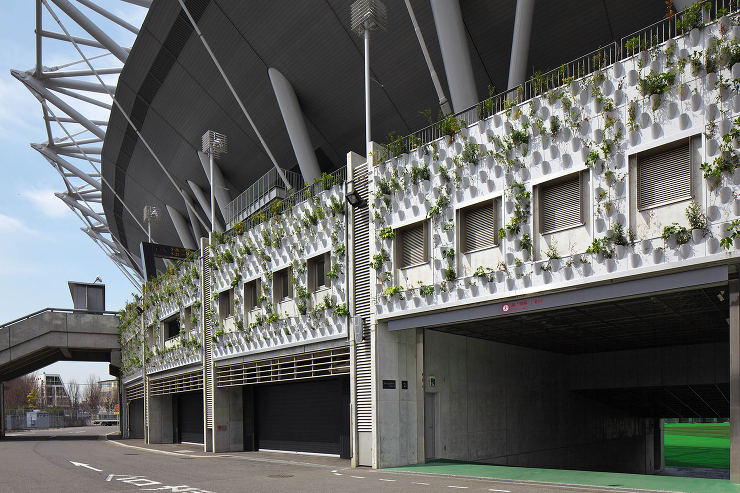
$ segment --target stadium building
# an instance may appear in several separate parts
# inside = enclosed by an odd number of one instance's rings
[[[60,197],[81,214],[88,231],[134,281],[143,282],[148,271],[139,254],[148,242],[191,250],[182,262],[156,261],[160,273],[122,313],[122,425],[126,434],[152,443],[195,442],[209,451],[279,450],[351,457],[353,466],[392,467],[438,458],[530,467],[601,470],[650,474],[663,468],[662,423],[663,418],[730,418],[732,481],[740,481],[740,283],[737,270],[740,242],[739,66],[737,3],[712,0],[698,7],[675,1],[672,13],[662,0],[583,2],[406,1],[248,2],[233,0],[135,1],[150,8],[130,50],[120,47],[67,0],[49,2],[91,35],[74,42],[104,49],[123,63],[115,91],[90,82],[59,83],[40,68],[15,76],[100,141],[100,179],[86,183],[103,211],[90,209],[72,189]],[[107,128],[55,103],[52,90],[109,91],[115,96]],[[51,136],[39,149],[62,174],[91,178],[61,156],[87,159],[84,139],[56,144]]]

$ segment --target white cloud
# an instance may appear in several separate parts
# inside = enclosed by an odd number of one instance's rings
[[[54,191],[50,189],[46,189],[42,190],[30,190],[22,192],[22,196],[33,204],[35,208],[45,215],[52,218],[58,218],[65,217],[69,211],[69,208],[58,198],[54,195]]]
[[[19,220],[3,214],[0,214],[0,233],[7,234],[17,234],[19,233],[31,235],[37,235],[37,232],[28,227]]]

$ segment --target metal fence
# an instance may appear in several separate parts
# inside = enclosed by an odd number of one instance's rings
[[[231,228],[234,224],[255,212],[275,198],[284,198],[286,194],[286,188],[285,184],[275,168],[272,168],[242,193],[238,197],[228,204],[225,216],[225,220],[227,224],[227,229]],[[285,170],[282,170],[292,189],[297,190],[304,187],[304,180],[300,174]]]
[[[345,166],[329,174],[323,174],[316,182],[295,190],[283,198],[275,198],[256,209],[249,214],[242,217],[234,217],[227,227],[231,234],[240,234],[251,229],[274,216],[282,214],[296,205],[307,200],[336,185],[344,183],[347,178],[347,170]]]
[[[88,426],[92,423],[92,416],[89,412],[72,410],[67,411],[63,414],[49,414],[48,421],[50,429]],[[6,430],[47,429],[45,427],[30,425],[27,416],[28,409],[10,409],[4,411]]]
[[[522,85],[494,95],[469,108],[451,115],[440,121],[406,136],[395,142],[393,147],[395,152],[408,152],[419,146],[428,144],[442,137],[445,119],[455,118],[461,126],[469,126],[537,96],[564,85],[572,80],[579,79],[605,69],[614,63],[630,57],[639,51],[654,48],[671,38],[688,32],[686,16],[694,14],[687,9],[640,30],[613,43],[590,52],[576,59],[544,73],[536,73]],[[725,14],[736,14],[740,9],[740,0],[706,0],[701,7],[701,19],[702,25],[713,21]]]

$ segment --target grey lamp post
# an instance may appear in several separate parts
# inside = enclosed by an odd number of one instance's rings
[[[385,5],[378,0],[357,0],[351,6],[351,28],[364,38],[365,83],[366,142],[366,157],[369,163],[371,150],[370,84],[370,31],[379,28],[387,32],[387,11]]]
[[[221,154],[227,152],[227,139],[225,135],[210,130],[202,135],[202,152],[209,154],[210,169],[209,173],[210,189],[211,217],[211,233],[215,232],[215,224],[216,218],[215,213],[214,190],[214,179],[213,175],[214,157],[218,157]]]
[[[145,206],[143,210],[143,221],[147,224],[148,242],[151,243],[151,224],[159,222],[160,218],[159,209],[155,206]]]

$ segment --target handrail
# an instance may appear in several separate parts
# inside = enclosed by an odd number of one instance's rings
[[[115,311],[99,311],[78,309],[58,308],[45,308],[11,321],[4,324],[0,325],[0,330],[6,327],[31,318],[37,315],[48,312],[52,313],[56,312],[61,313],[72,313],[95,314],[114,315],[118,315],[119,312]]]
[[[592,51],[578,58],[542,74],[535,73],[530,79],[521,85],[494,95],[470,107],[446,117],[461,120],[467,126],[490,117],[514,105],[523,103],[539,95],[563,85],[566,79],[579,79],[604,69],[616,62],[624,60],[637,53],[627,53],[626,43],[633,38],[638,38],[638,45],[645,49],[652,48],[678,35],[677,22],[686,15],[687,9],[668,18],[663,19],[621,39],[619,45],[615,42]],[[442,124],[444,119],[430,125],[401,138],[401,148],[407,151],[426,145],[442,137]],[[735,15],[740,9],[737,0],[705,0],[705,4],[709,5],[708,12],[702,8],[703,26],[717,19],[718,13],[727,12]]]

